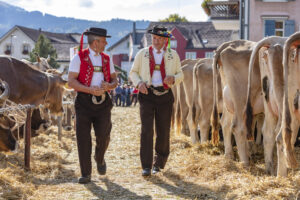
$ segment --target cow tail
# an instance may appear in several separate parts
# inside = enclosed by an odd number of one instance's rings
[[[199,65],[200,64],[196,63],[194,68],[193,69],[193,93],[192,110],[192,116],[193,124],[195,124],[197,120],[196,118],[195,120],[196,114],[196,103],[198,102],[195,102],[196,96],[196,94],[197,96],[199,92],[198,79],[198,71]]]
[[[249,65],[248,77],[247,96],[246,107],[244,113],[244,118],[246,127],[247,139],[253,141],[254,139],[252,132],[253,114],[253,108],[251,104],[251,92],[252,86],[251,88],[252,82],[254,63],[255,65],[256,60],[258,57],[258,53],[262,46],[263,47],[267,47],[269,46],[269,42],[268,42],[270,38],[265,38],[267,39],[262,40],[256,45],[251,54]]]
[[[174,130],[175,131],[175,135],[179,135],[181,130],[181,119],[180,115],[181,117],[180,108],[180,92],[178,88],[179,88],[181,83],[180,84],[175,86],[174,89],[175,90],[177,91],[173,93],[177,95],[176,96],[173,108],[174,108],[172,118],[171,124],[172,122]]]
[[[218,145],[219,141],[219,124],[218,105],[218,88],[217,84],[218,76],[217,65],[220,55],[221,50],[217,50],[213,53],[215,53],[213,61],[213,101],[213,108],[211,118],[211,124],[212,130],[211,128],[212,134],[212,144],[214,145]]]
[[[291,141],[292,136],[291,123],[291,116],[288,99],[288,73],[289,68],[288,64],[289,56],[289,51],[291,47],[295,45],[296,40],[300,40],[300,35],[299,33],[295,33],[287,40],[284,46],[283,53],[283,64],[284,84],[284,89],[283,110],[283,115],[282,134],[283,142],[287,163],[288,167],[293,168],[297,168],[297,163],[295,153],[292,146]],[[281,137],[276,137],[279,138]]]

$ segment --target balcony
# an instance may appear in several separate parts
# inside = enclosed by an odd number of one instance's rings
[[[228,1],[214,1],[207,3],[208,6],[210,10],[210,18],[214,25],[217,30],[239,30],[239,0],[232,0]]]

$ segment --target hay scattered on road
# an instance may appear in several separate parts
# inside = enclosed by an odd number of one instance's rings
[[[223,144],[216,147],[208,144],[191,146],[190,139],[184,136],[178,136],[172,135],[171,142],[171,153],[166,168],[162,173],[145,179],[141,175],[141,171],[139,155],[139,144],[140,124],[138,108],[117,108],[113,109],[112,117],[113,125],[111,136],[111,142],[106,155],[106,160],[108,167],[107,176],[99,176],[93,159],[93,166],[92,183],[85,185],[77,185],[77,177],[80,176],[75,135],[74,131],[68,132],[63,132],[63,140],[60,144],[57,139],[57,128],[53,127],[45,133],[32,139],[32,154],[31,171],[26,173],[23,169],[23,146],[21,142],[21,151],[16,154],[7,154],[0,153],[0,199],[122,199],[283,199],[294,199],[300,188],[300,170],[290,171],[288,178],[279,178],[265,174],[264,169],[263,153],[261,149],[254,156],[249,167],[245,167],[239,162],[225,159]],[[297,157],[300,162],[300,149],[297,147]]]

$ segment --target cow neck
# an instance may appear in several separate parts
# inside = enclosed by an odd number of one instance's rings
[[[47,78],[47,91],[44,98],[44,106],[45,104],[47,99],[50,91],[50,80],[51,82],[50,78],[50,74],[46,73],[45,74]]]

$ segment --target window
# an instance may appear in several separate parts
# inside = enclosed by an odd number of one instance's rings
[[[23,44],[23,49],[22,53],[26,55],[27,54],[29,53],[29,44]]]
[[[5,51],[3,52],[7,55],[10,55],[11,53],[11,45],[7,44],[5,47]]]
[[[196,59],[196,52],[186,52],[185,55],[186,59]]]
[[[205,52],[205,58],[213,58],[214,54],[213,52]]]
[[[170,43],[171,48],[177,48],[177,40],[171,40]]]
[[[288,37],[291,35],[295,32],[295,21],[293,20],[288,20],[282,19],[278,18],[280,19],[265,19],[264,24],[264,37],[271,36],[275,36],[273,35],[280,36]]]
[[[288,2],[288,0],[263,0],[263,2]]]
[[[284,21],[275,21],[275,35],[278,36],[283,36],[284,34]]]

